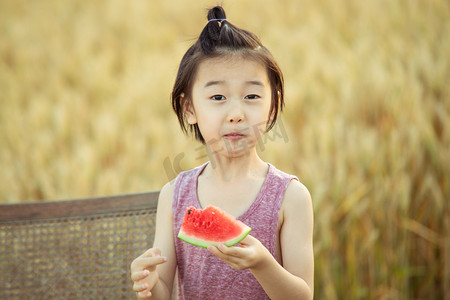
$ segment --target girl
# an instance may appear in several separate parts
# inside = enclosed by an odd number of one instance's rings
[[[180,173],[176,179],[162,188],[158,204],[154,245],[131,263],[131,276],[138,299],[170,299],[176,268],[178,272],[178,298],[184,299],[313,299],[313,215],[310,194],[295,176],[289,175],[262,161],[257,154],[256,146],[263,132],[271,129],[275,124],[279,112],[284,106],[282,73],[272,56],[255,35],[231,24],[226,18],[223,8],[218,6],[209,10],[207,23],[195,44],[190,47],[182,59],[172,93],[172,106],[178,117],[182,129],[193,133],[196,139],[205,144],[208,152],[209,162],[191,170]],[[200,207],[214,205],[220,207],[251,227],[251,233],[236,246],[210,246],[206,249],[189,244],[176,237],[184,217],[186,207],[191,206]]]

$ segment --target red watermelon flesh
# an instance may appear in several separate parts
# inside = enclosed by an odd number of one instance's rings
[[[177,237],[183,240],[194,245],[207,248],[210,244],[216,246],[220,243],[231,246],[239,242],[246,237],[251,230],[251,228],[231,215],[217,207],[213,206],[208,206],[203,209],[197,209],[192,206],[186,208],[184,219]]]

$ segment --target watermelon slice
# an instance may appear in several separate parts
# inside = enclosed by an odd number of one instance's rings
[[[246,237],[251,230],[251,228],[231,215],[217,207],[213,206],[208,206],[204,209],[197,209],[192,206],[186,208],[186,212],[178,236],[181,239],[191,244],[202,247],[207,247],[212,244],[216,246],[221,243],[227,246],[231,246],[239,242]]]

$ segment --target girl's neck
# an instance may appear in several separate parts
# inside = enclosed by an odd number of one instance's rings
[[[267,164],[257,155],[256,150],[241,156],[232,158],[219,155],[210,155],[210,162],[204,172],[207,177],[212,178],[218,182],[228,183],[245,179],[244,178],[265,176],[267,169]]]

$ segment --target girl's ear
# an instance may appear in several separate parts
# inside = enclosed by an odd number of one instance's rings
[[[193,125],[197,123],[197,120],[194,108],[191,101],[188,101],[190,100],[186,98],[184,93],[182,93],[180,97],[180,101],[183,108],[184,114],[185,117],[188,123],[188,124]]]

